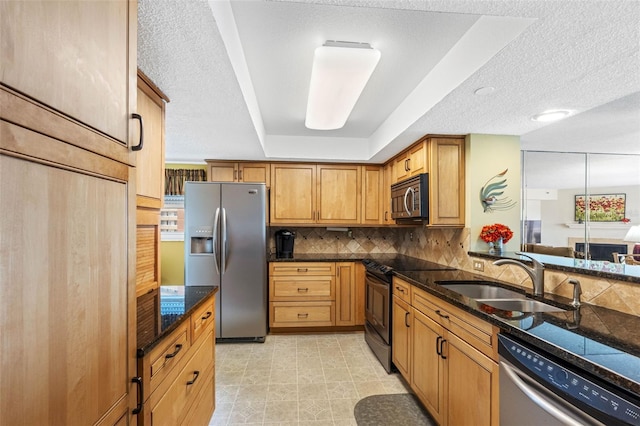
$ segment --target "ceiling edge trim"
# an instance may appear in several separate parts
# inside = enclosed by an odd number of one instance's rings
[[[245,101],[247,108],[263,150],[265,147],[265,139],[266,133],[262,117],[244,53],[237,28],[231,5],[229,0],[209,0],[208,2],[227,52],[227,55],[231,63]]]

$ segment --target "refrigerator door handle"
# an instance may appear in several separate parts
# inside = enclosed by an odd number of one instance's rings
[[[216,273],[219,274],[220,272],[220,268],[218,258],[219,253],[218,252],[218,228],[220,212],[220,208],[217,208],[215,214],[214,222],[213,237],[213,253],[214,261],[216,269]]]
[[[227,263],[228,258],[229,244],[227,236],[227,222],[226,209],[222,207],[222,259],[221,263],[222,267],[222,274],[224,274],[226,269]]]

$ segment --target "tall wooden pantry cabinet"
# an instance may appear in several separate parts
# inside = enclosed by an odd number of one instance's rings
[[[136,1],[95,1],[0,1],[0,204],[3,213],[0,226],[0,425],[124,425],[132,422],[132,411],[137,402],[137,386],[131,381],[136,372],[135,261],[136,197],[134,130],[140,125],[132,116],[136,110],[136,69],[137,5]]]

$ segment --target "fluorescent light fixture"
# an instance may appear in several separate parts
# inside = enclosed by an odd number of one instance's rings
[[[534,121],[545,122],[549,122],[559,120],[568,116],[572,113],[568,110],[548,110],[534,116],[530,119]]]
[[[305,122],[305,126],[310,129],[323,130],[330,130],[342,128],[345,123],[380,59],[380,51],[372,48],[368,43],[361,43],[328,41],[323,45],[315,50]]]

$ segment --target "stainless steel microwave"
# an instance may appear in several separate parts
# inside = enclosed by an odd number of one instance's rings
[[[428,174],[424,173],[395,184],[391,185],[392,209],[392,213],[391,217],[397,221],[409,220],[420,221],[428,221],[429,215],[429,202],[428,179]]]

